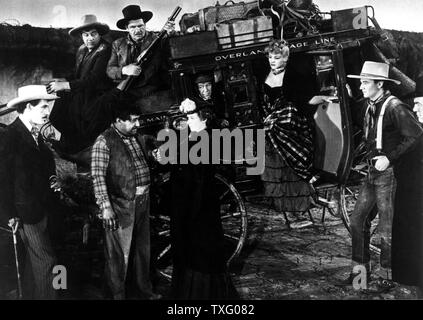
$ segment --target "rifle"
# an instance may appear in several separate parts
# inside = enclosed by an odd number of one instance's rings
[[[143,50],[137,58],[135,64],[141,67],[147,63],[151,56],[155,48],[160,42],[162,38],[164,38],[167,33],[164,26],[158,35],[145,50]],[[129,88],[132,83],[136,78],[136,76],[128,76],[126,79],[119,83],[118,89],[125,91]],[[168,18],[167,22],[171,21],[175,21],[176,18],[182,9],[179,5],[174,10],[169,18]]]

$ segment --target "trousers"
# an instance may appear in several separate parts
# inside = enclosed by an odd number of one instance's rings
[[[128,271],[131,271],[135,284],[137,290],[141,297],[148,298],[152,295],[152,286],[150,278],[150,220],[149,222],[150,203],[149,190],[141,195],[137,195],[135,199],[135,211],[134,224],[124,228],[120,226],[116,231],[104,230],[105,276],[106,282],[113,295],[114,299],[124,299],[126,296],[126,283]]]
[[[391,249],[392,227],[394,208],[394,201],[396,186],[396,182],[392,167],[387,168],[384,172],[377,171],[374,167],[370,167],[367,177],[361,186],[358,198],[354,210],[350,219],[351,223],[352,243],[352,260],[359,264],[370,264],[370,232],[372,220],[379,214],[378,231],[381,237],[381,245],[380,266],[386,268],[390,268],[391,264]],[[376,205],[377,211],[375,209]]]

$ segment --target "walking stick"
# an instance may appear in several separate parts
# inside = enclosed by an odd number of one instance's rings
[[[12,228],[13,241],[15,258],[16,270],[17,277],[18,293],[18,299],[21,300],[22,298],[22,291],[21,276],[20,272],[18,255],[17,244],[17,236],[16,234],[19,226],[19,222],[18,222],[14,225],[16,226],[10,226],[11,230]]]

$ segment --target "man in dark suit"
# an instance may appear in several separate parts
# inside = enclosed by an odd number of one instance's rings
[[[55,174],[55,163],[52,153],[39,135],[39,127],[47,122],[50,112],[49,101],[57,99],[56,95],[48,94],[45,87],[40,85],[29,85],[18,89],[18,97],[8,102],[8,107],[15,108],[19,115],[15,121],[5,128],[0,128],[0,219],[11,227],[22,226],[19,230],[27,252],[27,259],[24,286],[29,283],[27,278],[33,278],[35,284],[30,287],[25,298],[46,299],[56,299],[56,292],[53,287],[53,268],[56,264],[56,259],[47,230],[47,217],[52,207],[53,195],[50,184],[51,177]]]
[[[72,37],[82,39],[83,43],[79,48],[76,54],[75,75],[68,81],[53,81],[47,87],[48,93],[57,93],[63,98],[57,102],[51,114],[50,121],[61,134],[60,143],[55,146],[57,150],[69,154],[74,154],[77,158],[80,151],[82,156],[90,153],[89,147],[93,144],[98,135],[106,129],[112,121],[108,107],[99,98],[111,89],[112,81],[106,76],[106,68],[111,52],[111,45],[102,38],[110,31],[108,25],[98,22],[96,15],[84,15],[80,26],[70,29],[69,33]],[[89,167],[89,161],[85,160],[87,167]]]

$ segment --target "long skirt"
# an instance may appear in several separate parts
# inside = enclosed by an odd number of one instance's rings
[[[303,212],[308,210],[313,201],[314,192],[309,182],[299,177],[291,167],[290,168],[273,146],[266,140],[265,157],[265,169],[261,177],[264,188],[264,194],[268,199],[271,205],[278,211],[291,212]]]
[[[402,284],[418,286],[423,288],[423,137],[420,137],[416,148],[403,156],[399,163],[395,165],[394,171],[397,181],[397,189],[395,197],[395,202],[393,223],[392,230],[392,275],[394,281]]]

